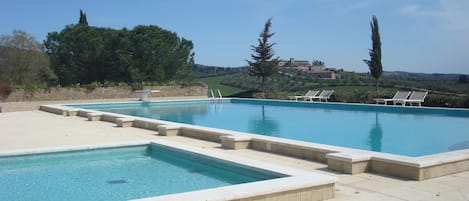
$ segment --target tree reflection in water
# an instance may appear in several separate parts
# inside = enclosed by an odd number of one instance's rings
[[[249,132],[271,136],[278,136],[279,130],[279,126],[277,121],[272,119],[267,116],[265,111],[265,107],[263,104],[261,107],[261,116],[256,116],[252,117],[249,121]]]
[[[154,107],[149,106],[147,107],[137,108],[133,115],[138,116],[149,118],[158,119],[169,121],[184,123],[189,124],[195,124],[195,116],[202,116],[207,114],[209,110],[208,105],[204,104],[200,105],[193,104],[195,105],[176,105],[160,107]],[[125,114],[129,112],[123,113]]]
[[[381,152],[382,148],[382,144],[383,130],[379,122],[378,115],[378,113],[376,113],[375,116],[375,123],[370,131],[368,144],[369,144],[372,151],[374,151]]]

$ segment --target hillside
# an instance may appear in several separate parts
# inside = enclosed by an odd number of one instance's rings
[[[204,77],[217,76],[230,74],[237,73],[241,72],[247,68],[245,67],[226,67],[212,66],[208,66],[199,64],[195,64],[192,70],[192,73],[193,77],[197,78]]]
[[[425,101],[427,106],[464,107],[469,107],[469,84],[459,83],[457,74],[430,74],[418,73],[396,72],[386,72],[380,80],[380,89],[378,94],[375,90],[375,81],[368,73],[340,72],[342,78],[337,80],[313,79],[303,76],[301,72],[293,70],[283,69],[283,73],[270,77],[266,82],[267,94],[268,98],[284,99],[291,95],[299,95],[310,89],[331,89],[335,91],[332,101],[349,102],[372,103],[374,98],[379,97],[391,97],[397,90],[422,91],[429,91],[430,93]],[[256,92],[259,86],[260,82],[256,77],[249,76],[245,69],[233,73],[220,76],[201,78],[196,80],[208,83],[209,88],[217,88],[221,89],[224,96],[236,96],[240,94],[244,97],[258,97]]]
[[[197,82],[202,82],[207,84],[210,91],[211,90],[215,90],[213,91],[220,90],[223,97],[230,97],[245,91],[244,89],[239,88],[224,84],[222,84],[222,82],[230,77],[229,75],[221,75],[219,76],[213,76],[209,77],[197,78],[194,80]]]
[[[417,73],[401,71],[384,71],[383,74],[384,77],[392,77],[409,78],[413,79],[418,78],[440,79],[458,79],[459,77],[460,76],[465,74],[456,74],[432,73]]]

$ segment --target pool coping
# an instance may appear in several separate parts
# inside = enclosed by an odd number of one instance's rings
[[[454,151],[417,157],[413,157],[335,146],[295,140],[221,129],[186,124],[145,118],[98,111],[103,117],[99,120],[117,123],[119,119],[124,119],[133,122],[127,125],[135,127],[159,131],[162,133],[167,133],[161,125],[169,125],[174,128],[170,135],[179,135],[221,143],[223,148],[232,149],[238,149],[247,148],[305,159],[324,163],[328,164],[328,169],[350,174],[357,174],[365,172],[372,172],[409,179],[418,180],[423,180],[457,173],[469,170],[469,149],[458,150]],[[46,111],[67,116],[72,116],[76,115],[86,117],[90,113],[98,112],[94,110],[74,108],[60,104],[58,105],[43,105],[40,109]],[[343,103],[332,103],[304,102],[307,104],[345,104]],[[207,99],[191,99],[190,101],[207,101]],[[378,106],[376,107],[403,107],[401,106]],[[431,108],[430,109],[444,110],[447,108]],[[164,101],[152,101],[155,102],[168,102],[172,100],[166,100]],[[280,101],[278,100],[270,100],[260,99],[263,101]],[[231,98],[223,98],[222,101],[233,99]],[[353,103],[349,105],[365,105]],[[364,104],[371,106],[377,106],[373,104]],[[84,104],[69,104],[72,105],[86,105]],[[189,100],[174,100],[177,101],[187,101]],[[85,103],[88,104],[100,104],[98,103]],[[463,109],[458,110],[468,111]]]
[[[94,144],[52,147],[43,148],[25,149],[10,151],[4,151],[0,152],[0,157],[19,156],[35,154],[92,150],[106,148],[114,148],[143,145],[150,145],[154,144],[203,156],[212,158],[223,161],[279,174],[286,177],[226,186],[201,190],[150,197],[145,198],[133,199],[135,201],[159,201],[166,200],[170,201],[181,200],[237,200],[241,199],[246,200],[254,200],[260,198],[276,198],[296,196],[296,197],[309,198],[304,200],[324,200],[333,198],[334,184],[338,180],[334,177],[320,174],[276,165],[258,161],[251,160],[227,154],[167,141],[163,139],[152,139],[121,143]]]

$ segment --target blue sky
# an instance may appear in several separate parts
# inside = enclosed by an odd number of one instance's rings
[[[34,36],[39,41],[45,40],[48,32],[59,31],[66,25],[77,23],[80,8],[86,12],[89,24],[93,26],[120,28],[132,28],[137,25],[156,25],[175,32],[180,36],[193,41],[195,46],[196,63],[219,66],[244,66],[251,53],[250,45],[257,45],[257,40],[267,18],[273,18],[272,31],[276,33],[270,41],[278,43],[274,46],[275,53],[283,59],[293,58],[312,61],[314,59],[322,60],[330,67],[342,68],[348,71],[365,72],[369,69],[362,60],[368,58],[368,50],[371,44],[369,23],[373,15],[377,15],[379,21],[382,44],[384,70],[435,73],[469,73],[469,0],[463,0],[241,0],[107,0],[94,1],[90,0],[74,1],[52,0],[17,0],[3,2],[0,11],[0,34],[11,34],[14,29],[20,29]]]

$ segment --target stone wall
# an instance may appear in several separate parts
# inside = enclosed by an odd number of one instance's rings
[[[22,89],[12,91],[11,94],[2,102],[34,101],[42,101],[65,100],[76,100],[99,99],[135,98],[136,96],[131,87],[113,87],[101,88],[102,87],[94,89],[78,88],[60,88],[38,89],[32,91],[26,91]],[[160,93],[153,93],[148,96],[150,97],[165,97],[188,96],[207,96],[207,86],[152,86],[144,88],[147,89],[160,90]]]

